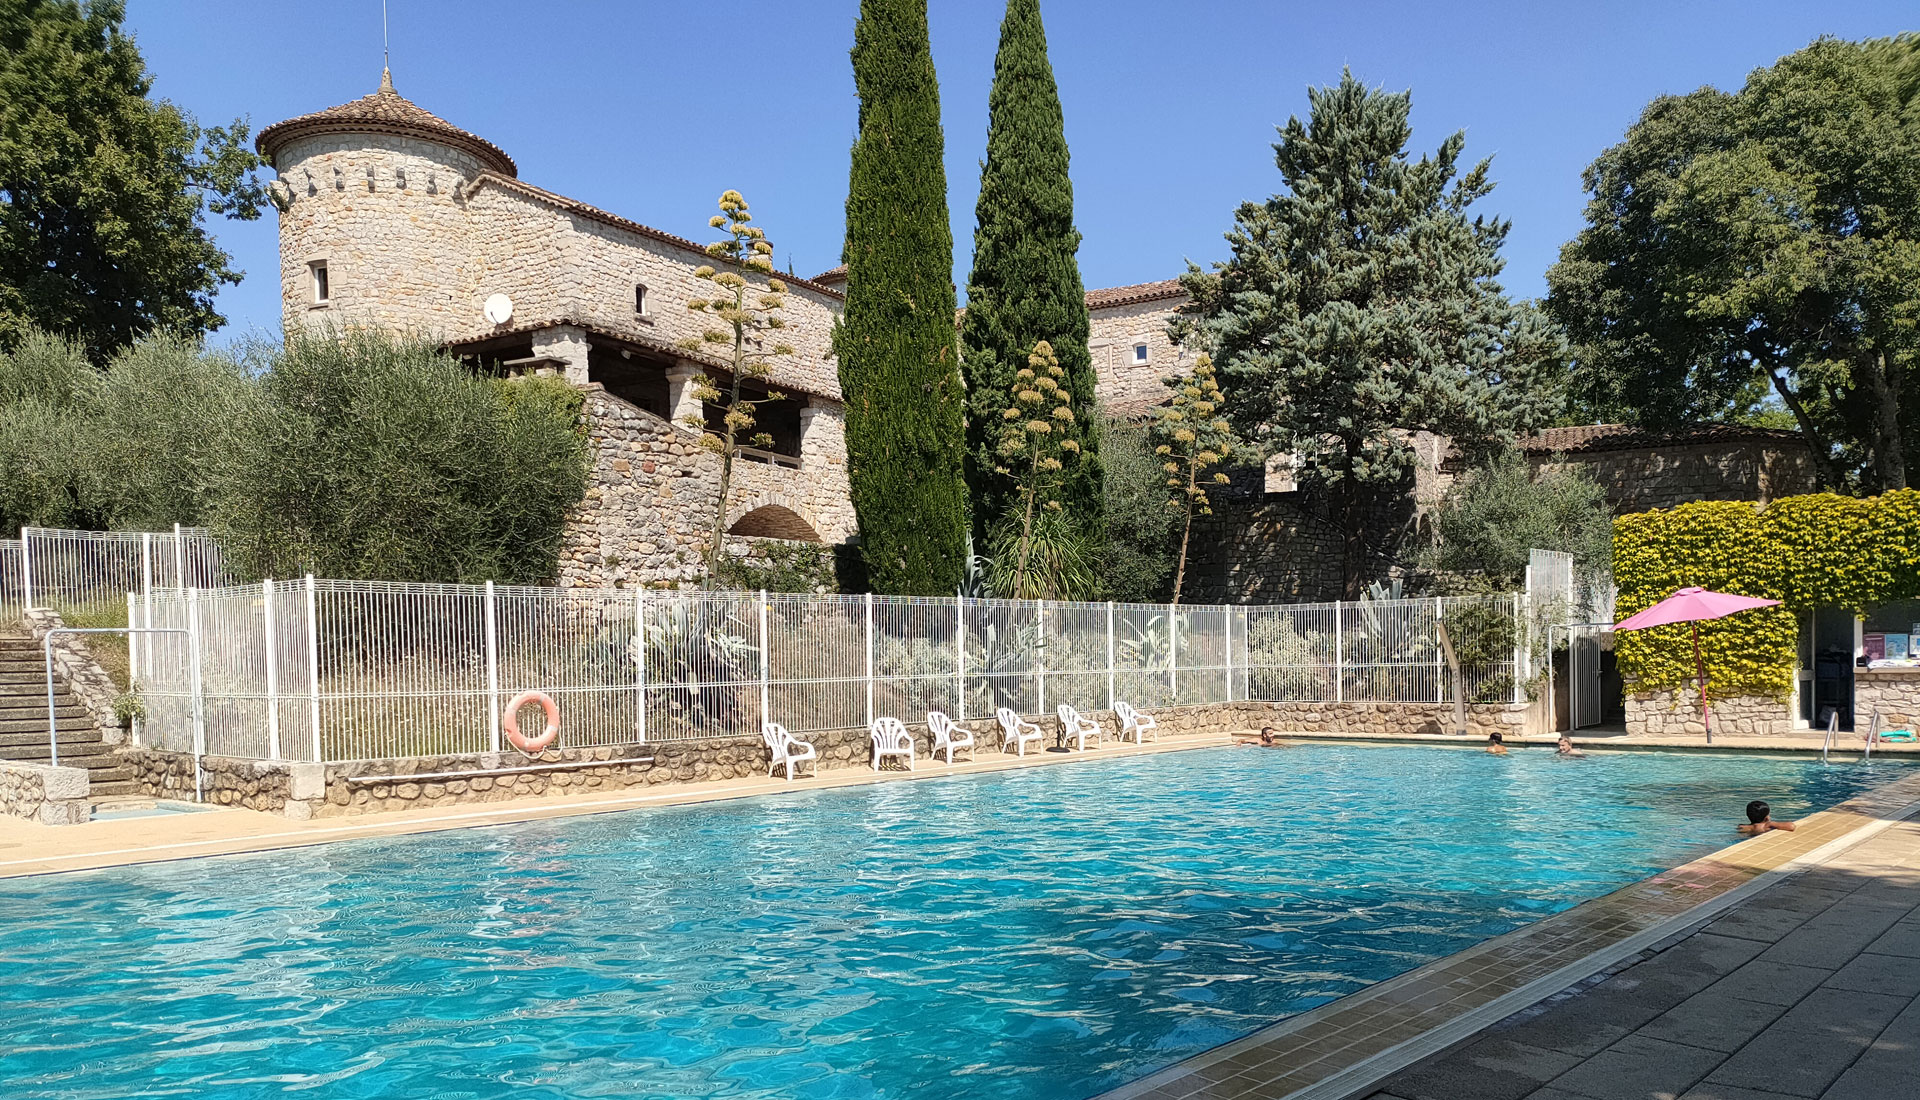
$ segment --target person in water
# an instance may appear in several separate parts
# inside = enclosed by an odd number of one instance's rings
[[[1509,751],[1505,745],[1503,736],[1500,732],[1496,731],[1489,734],[1488,743],[1485,751],[1489,754],[1496,755],[1507,755]]]
[[[1795,830],[1795,823],[1787,821],[1773,821],[1770,816],[1770,808],[1767,802],[1756,800],[1747,804],[1746,811],[1748,823],[1737,826],[1737,831],[1746,835],[1759,835],[1772,831],[1782,831],[1791,832]]]
[[[1266,726],[1261,729],[1256,740],[1241,739],[1237,744],[1243,746],[1266,747],[1271,748],[1286,747],[1284,743],[1276,739],[1274,727]]]
[[[1570,735],[1563,733],[1559,738],[1556,751],[1556,755],[1563,758],[1583,758],[1587,755],[1573,746]]]

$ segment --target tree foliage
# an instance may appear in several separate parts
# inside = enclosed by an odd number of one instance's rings
[[[0,0],[0,346],[18,343],[35,327],[77,338],[96,359],[157,330],[194,337],[225,323],[213,306],[216,289],[241,277],[205,230],[205,214],[255,219],[264,196],[244,122],[206,129],[171,103],[149,99],[152,82],[135,42],[121,32],[125,6],[118,0]]]
[[[1073,407],[1085,412],[1094,408],[1096,377],[1088,347],[1089,322],[1076,254],[1081,238],[1073,223],[1073,196],[1062,112],[1037,0],[1009,0],[1002,27],[989,103],[988,142],[976,212],[973,264],[961,334],[968,393],[968,479],[977,530],[989,531],[1020,508],[1017,487],[998,459],[1001,411],[1008,405],[1031,350],[1042,340],[1054,348]],[[1095,541],[1101,536],[1103,499],[1098,417],[1082,416],[1066,430],[1079,446],[1078,460],[1060,492],[1067,523]]]
[[[565,514],[585,495],[588,447],[579,422],[580,396],[562,381],[551,377],[481,378],[433,346],[363,330],[295,337],[259,380],[257,424],[244,434],[207,519],[233,559],[256,576],[286,576],[309,572],[336,578],[411,581],[547,583],[554,577]]]
[[[1181,595],[1194,514],[1212,515],[1212,509],[1205,485],[1229,483],[1225,472],[1207,472],[1233,453],[1234,443],[1231,428],[1224,415],[1225,401],[1209,356],[1202,354],[1187,374],[1170,376],[1164,380],[1173,393],[1170,404],[1160,409],[1154,429],[1155,455],[1161,459],[1168,506],[1181,516],[1181,535],[1171,602],[1177,604]]]
[[[1612,547],[1611,515],[1603,491],[1580,464],[1548,464],[1535,475],[1524,456],[1514,450],[1495,455],[1463,476],[1452,485],[1434,517],[1435,543],[1428,556],[1430,567],[1447,574],[1479,581],[1479,586],[1498,592],[1512,592],[1524,586],[1530,551],[1536,548],[1569,552],[1582,572],[1604,574],[1610,570]]]
[[[1332,488],[1344,537],[1344,568],[1349,596],[1381,562],[1366,538],[1369,505],[1382,491],[1398,491],[1416,464],[1406,433],[1423,429],[1447,435],[1470,454],[1486,451],[1550,418],[1558,406],[1550,375],[1559,365],[1563,340],[1532,306],[1511,301],[1496,280],[1509,223],[1466,213],[1492,189],[1488,160],[1459,172],[1464,135],[1452,134],[1431,156],[1408,160],[1410,95],[1368,89],[1347,73],[1336,87],[1309,90],[1310,118],[1290,118],[1274,148],[1287,193],[1240,205],[1228,240],[1233,256],[1209,273],[1195,267],[1182,280],[1193,299],[1173,328],[1178,339],[1210,350],[1236,397],[1228,418],[1239,437],[1267,452],[1291,453],[1304,480]]]
[[[1918,443],[1920,280],[1920,36],[1861,43],[1823,39],[1752,74],[1736,94],[1710,88],[1654,100],[1621,140],[1586,169],[1587,224],[1548,273],[1550,310],[1565,324],[1575,343],[1574,395],[1584,413],[1659,428],[1696,422],[1789,416],[1836,486],[1903,487]]]
[[[1151,426],[1109,420],[1102,430],[1102,452],[1106,534],[1102,551],[1101,572],[1107,597],[1124,602],[1163,602],[1167,597],[1170,577],[1174,568],[1174,533],[1180,516],[1166,505],[1165,472],[1150,440]]]
[[[967,503],[963,471],[964,400],[953,321],[952,249],[937,84],[928,38],[925,0],[862,0],[852,57],[860,103],[859,135],[853,147],[846,213],[846,304],[833,336],[845,406],[848,473],[868,582],[876,592],[941,596],[957,590],[965,572]]]
[[[774,361],[793,354],[793,348],[781,341],[767,348],[765,337],[786,327],[778,311],[785,305],[786,283],[772,275],[772,246],[762,229],[751,225],[750,208],[738,190],[727,190],[717,200],[721,212],[710,219],[710,227],[727,230],[727,239],[709,244],[706,253],[731,265],[724,271],[705,264],[694,271],[695,277],[716,286],[713,299],[692,298],[688,310],[713,317],[719,325],[681,343],[682,350],[715,352],[727,358],[730,370],[721,381],[703,372],[692,381],[702,403],[720,406],[721,420],[715,429],[702,416],[683,418],[685,425],[700,433],[700,446],[721,457],[721,473],[706,553],[706,573],[709,584],[717,583],[725,551],[724,540],[734,463],[743,442],[764,449],[772,446],[771,436],[765,432],[749,435],[757,425],[755,410],[758,405],[787,399],[779,390],[748,390],[743,387],[769,379]],[[764,277],[764,289],[757,288],[735,267]]]
[[[302,337],[242,361],[174,337],[149,337],[95,369],[76,343],[31,332],[11,352],[0,352],[0,531],[9,537],[22,525],[164,530],[175,523],[212,526],[241,572],[284,577],[311,571],[332,577],[410,581],[552,581],[564,517],[586,492],[587,445],[579,425],[580,395],[557,379],[482,379],[433,347],[358,331]]]

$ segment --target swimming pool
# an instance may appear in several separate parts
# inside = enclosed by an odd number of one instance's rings
[[[1723,845],[1748,798],[1767,798],[1787,818],[1903,774],[1903,763],[1834,764],[1760,757],[1618,753],[1565,762],[1537,749],[1502,758],[1442,748],[1315,746],[1290,750],[1218,749],[778,796],[0,882],[0,1093],[68,1100],[161,1096],[417,1097],[1082,1097]]]

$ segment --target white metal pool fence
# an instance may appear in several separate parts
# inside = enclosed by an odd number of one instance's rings
[[[25,606],[58,610],[73,626],[120,619],[128,592],[145,596],[155,590],[219,586],[230,580],[218,542],[205,529],[176,527],[172,532],[101,532],[29,527],[22,529],[20,539],[0,542],[0,622],[16,619]]]
[[[1515,595],[1244,607],[422,584],[309,580],[202,589],[157,589],[125,597],[130,621],[187,633],[138,637],[131,649],[132,673],[149,712],[138,736],[153,747],[240,757],[330,761],[499,751],[503,707],[522,690],[543,691],[560,705],[563,748],[756,735],[763,720],[779,721],[797,734],[865,725],[881,714],[918,722],[933,708],[964,721],[990,720],[996,707],[1047,715],[1061,702],[1094,712],[1123,699],[1143,708],[1240,700],[1423,703],[1451,702],[1453,687],[1437,627],[1444,621],[1458,653],[1469,702],[1521,701],[1523,600]]]

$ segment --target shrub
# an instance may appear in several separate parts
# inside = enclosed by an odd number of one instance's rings
[[[580,395],[554,378],[483,379],[425,343],[356,330],[295,337],[259,382],[258,417],[241,436],[210,523],[242,570],[258,575],[292,575],[309,571],[332,577],[416,581],[543,583],[554,577],[564,514],[585,494],[588,446],[580,425]]]
[[[1429,566],[1444,573],[1475,577],[1492,589],[1509,591],[1523,585],[1531,548],[1569,551],[1582,571],[1604,573],[1610,565],[1612,532],[1604,492],[1580,466],[1549,466],[1534,476],[1524,456],[1511,450],[1470,471],[1450,488],[1435,518],[1436,542],[1427,556]]]
[[[757,554],[749,557],[722,556],[714,575],[715,586],[722,589],[759,590],[796,593],[838,592],[835,549],[826,545],[776,540],[763,540],[756,543]]]

